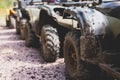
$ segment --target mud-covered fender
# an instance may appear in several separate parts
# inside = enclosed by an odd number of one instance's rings
[[[43,5],[40,12],[43,10],[47,12],[48,15],[55,18],[57,14],[56,15],[55,9],[60,9],[58,8],[62,9],[60,8],[65,8],[65,7],[58,5],[45,5],[44,7]]]
[[[89,27],[90,32],[94,34],[95,35],[103,35],[111,33],[110,32],[109,25],[110,27],[110,25],[105,15],[98,11],[94,9],[90,9],[88,10],[87,10],[84,12],[85,22]]]
[[[30,14],[28,15],[30,18],[29,22],[31,23],[31,26],[34,27],[35,19],[36,21],[39,17],[39,15],[40,9],[39,9],[35,7],[31,7],[33,6],[26,8],[26,11]],[[35,28],[33,28],[33,29],[34,29]]]
[[[116,37],[120,35],[120,19],[118,19],[114,17],[107,16],[96,10],[94,10],[90,13],[91,12],[86,13],[88,12],[83,13],[86,15],[84,15],[86,20],[85,20],[87,25],[88,23],[90,27],[89,28],[91,33],[93,33],[95,35],[104,35],[102,36],[111,35],[111,34],[115,37]]]
[[[39,16],[39,11],[41,11],[37,8],[30,7],[26,9],[29,14],[31,21],[37,20],[35,19],[38,18]]]
[[[52,15],[51,10],[48,6],[44,6],[41,8],[41,12],[43,10],[47,12],[47,14],[51,16]]]

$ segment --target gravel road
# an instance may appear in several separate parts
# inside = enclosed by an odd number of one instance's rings
[[[32,48],[28,48],[25,46],[25,42],[22,40],[19,39],[21,38],[17,35],[16,34],[15,29],[8,29],[4,27],[5,25],[5,23],[3,19],[0,19],[0,65],[0,80],[65,80],[65,70],[64,59],[62,58],[57,60],[56,62],[52,63],[47,63],[41,58],[39,49]]]

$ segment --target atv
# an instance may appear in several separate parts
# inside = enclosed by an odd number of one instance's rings
[[[12,7],[8,9],[7,8],[6,21],[6,27],[11,28],[15,28],[16,25],[15,24],[16,12],[17,8],[16,7],[16,3],[14,1],[14,5],[13,3],[14,7]]]
[[[16,33],[19,34],[20,34],[21,39],[23,39],[24,41],[25,37],[25,32],[24,34],[25,30],[24,32],[25,28],[25,27],[27,24],[31,19],[29,13],[30,8],[32,10],[36,9],[37,10],[38,9],[39,11],[39,7],[43,4],[42,3],[36,2],[33,0],[29,1],[23,0],[25,1],[18,1],[20,0],[17,1],[18,5],[17,15],[16,22]],[[35,12],[34,11],[34,13],[35,13]]]
[[[65,4],[67,6],[55,5],[43,5],[40,9],[38,14],[38,10],[31,11],[31,15],[29,12],[30,18],[30,19],[25,27],[25,42],[27,46],[32,46],[36,43],[40,43],[41,51],[42,56],[45,61],[49,62],[53,62],[59,57],[64,56],[65,63],[67,75],[68,75],[70,79],[75,80],[102,80],[104,76],[105,80],[111,80],[115,79],[119,80],[120,78],[120,66],[119,62],[120,56],[120,19],[115,17],[109,16],[104,15],[104,14],[97,10],[87,6],[85,5],[89,3],[83,2],[75,2],[73,3]],[[34,12],[37,12],[35,13],[39,16],[36,16]],[[106,73],[105,74],[105,75],[101,73],[102,72]],[[68,5],[72,5],[71,7]]]

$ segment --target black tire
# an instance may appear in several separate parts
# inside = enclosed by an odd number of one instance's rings
[[[20,21],[17,16],[16,23],[16,34],[20,34]]]
[[[15,28],[16,26],[16,21],[14,17],[10,16],[10,23],[9,28]]]
[[[10,23],[9,16],[10,15],[6,16],[6,27],[9,27]]]
[[[56,29],[49,25],[46,25],[42,27],[41,36],[41,51],[42,49],[41,53],[45,61],[50,62],[54,62],[57,58],[59,55],[60,43],[57,31]]]
[[[66,70],[67,78],[69,78],[71,80],[94,80],[92,77],[94,76],[90,75],[95,73],[91,71],[96,68],[92,66],[94,65],[92,65],[88,64],[82,61],[80,57],[81,53],[80,55],[80,32],[78,31],[70,31],[72,32],[68,32],[65,38],[64,45],[64,57]]]
[[[36,37],[31,28],[31,25],[28,23],[26,23],[25,30],[25,45],[28,47],[37,47],[39,44],[39,39]]]
[[[27,20],[26,19],[22,19],[20,25],[20,36],[23,41],[25,38],[25,27],[27,23]]]

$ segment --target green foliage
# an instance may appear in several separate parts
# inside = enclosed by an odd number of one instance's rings
[[[16,0],[0,0],[0,9],[8,8],[14,4],[12,3]]]
[[[3,16],[7,15],[6,14],[6,9],[8,9],[13,6],[13,2],[16,0],[0,0],[0,17]]]

